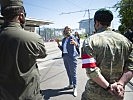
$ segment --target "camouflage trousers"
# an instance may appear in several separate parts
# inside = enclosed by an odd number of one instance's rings
[[[124,100],[122,99],[121,99],[116,96],[112,95],[107,91],[106,91],[95,83],[91,81],[88,80],[86,84],[85,90],[82,94],[81,100]]]

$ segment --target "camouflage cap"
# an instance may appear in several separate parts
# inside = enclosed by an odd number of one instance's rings
[[[106,22],[111,22],[113,19],[113,13],[109,10],[102,8],[103,9],[99,9],[98,12],[97,10],[94,16],[94,21],[97,20],[97,21]]]
[[[1,5],[1,9],[5,9],[7,7],[19,6],[23,6],[23,1],[21,0],[0,0]]]

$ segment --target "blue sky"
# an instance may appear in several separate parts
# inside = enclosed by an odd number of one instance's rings
[[[78,22],[81,20],[86,19],[88,19],[88,12],[83,11],[85,10],[90,10],[90,18],[93,18],[95,12],[100,8],[105,8],[110,9],[107,7],[112,7],[120,0],[23,0],[25,9],[26,9],[27,17],[33,18],[46,21],[52,21],[54,24],[46,26],[46,27],[63,28],[66,26],[70,26],[72,28],[78,28],[79,26]],[[111,27],[117,29],[120,23],[119,22],[119,18],[117,17],[118,15],[118,11],[114,11],[116,10],[114,8],[110,8],[114,15],[114,19]],[[76,12],[76,13],[64,14],[61,13],[68,13],[70,12]],[[77,12],[75,11],[81,11],[83,12]]]

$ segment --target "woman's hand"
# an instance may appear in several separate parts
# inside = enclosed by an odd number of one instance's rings
[[[58,46],[60,46],[59,42],[60,40],[59,39],[55,39],[56,43],[57,41]]]
[[[75,40],[73,39],[71,39],[70,44],[75,44],[73,45],[77,46],[77,44]]]
[[[59,43],[59,39],[55,39],[56,42]]]

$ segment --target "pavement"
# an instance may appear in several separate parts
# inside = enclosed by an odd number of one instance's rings
[[[41,70],[40,69],[41,77],[41,88],[43,91],[44,96],[45,94],[45,100],[81,100],[81,95],[84,90],[87,79],[88,79],[85,73],[85,69],[84,71],[81,67],[81,59],[78,59],[77,76],[77,88],[78,96],[76,97],[73,96],[73,89],[67,90],[69,89],[64,89],[64,87],[68,85],[68,80],[65,68],[64,67],[63,61],[61,57],[57,58],[56,57],[55,61],[52,62],[47,65],[48,67]]]
[[[81,59],[78,59],[77,76],[77,88],[78,96],[76,97],[73,96],[73,91],[72,89],[68,90],[63,88],[68,85],[68,80],[66,72],[64,66],[63,61],[61,56],[61,52],[57,50],[56,46],[53,44],[55,46],[54,50],[55,49],[58,51],[51,50],[51,47],[53,46],[49,45],[49,44],[45,47],[50,46],[51,46],[49,49],[49,54],[52,54],[44,59],[42,59],[38,60],[39,64],[38,62],[39,67],[41,83],[41,88],[42,92],[44,95],[44,99],[47,100],[81,100],[81,96],[83,91],[84,91],[86,82],[87,82],[88,78],[86,75],[86,70],[81,68],[82,63]],[[123,100],[133,100],[133,78],[130,82],[130,85],[129,82],[126,86],[125,99]],[[55,53],[52,53],[53,52]]]

